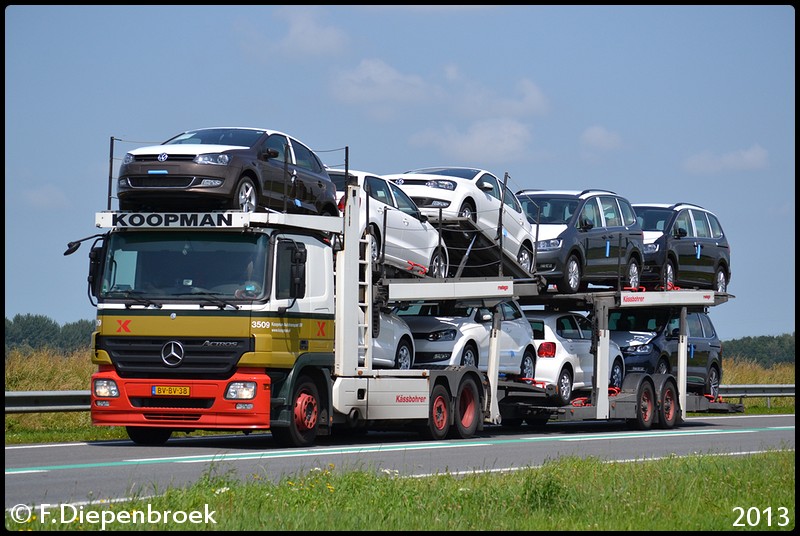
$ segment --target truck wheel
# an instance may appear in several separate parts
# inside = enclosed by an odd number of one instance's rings
[[[457,437],[464,439],[472,437],[475,433],[478,427],[479,419],[479,395],[475,380],[470,377],[465,377],[459,386],[455,404],[455,422],[456,426],[455,431]]]
[[[660,393],[659,414],[659,427],[666,429],[670,429],[676,427],[680,413],[679,399],[675,382],[668,380],[664,384]]]
[[[129,437],[135,444],[139,445],[156,446],[165,444],[172,434],[172,430],[163,428],[126,426],[126,430]]]
[[[449,393],[445,387],[438,383],[433,389],[431,393],[431,400],[429,410],[427,433],[431,439],[438,440],[444,439],[448,434],[450,426],[450,416],[451,406]]]
[[[649,381],[642,381],[637,392],[636,409],[636,417],[634,421],[638,430],[648,430],[652,427],[655,407],[655,398],[653,388]]]
[[[294,447],[307,447],[313,444],[317,434],[321,404],[316,384],[306,376],[301,376],[296,385],[292,399],[292,412],[289,426],[272,428],[272,435],[281,446]]]

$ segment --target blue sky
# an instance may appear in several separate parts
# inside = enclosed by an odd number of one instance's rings
[[[347,145],[351,168],[387,174],[434,165],[476,166],[510,176],[510,188],[611,189],[636,202],[694,202],[718,214],[732,246],[732,300],[711,311],[721,339],[790,333],[795,329],[795,13],[791,6],[663,6],[659,7],[435,6],[9,6],[5,12],[5,315],[42,314],[61,324],[95,317],[87,295],[88,244],[72,256],[62,256],[68,242],[94,233],[94,213],[107,208],[110,137],[116,137],[112,176],[126,150],[162,141],[186,129],[211,126],[252,126],[287,131],[313,148],[329,166],[343,165]]]

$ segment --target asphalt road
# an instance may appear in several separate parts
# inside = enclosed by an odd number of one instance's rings
[[[315,447],[304,449],[278,448],[269,434],[198,437],[174,436],[166,445],[158,447],[137,446],[129,441],[27,445],[5,446],[5,509],[20,505],[34,506],[122,499],[160,494],[169,486],[178,487],[195,481],[210,471],[246,479],[256,476],[276,481],[285,476],[303,474],[315,468],[387,470],[404,475],[510,470],[541,465],[548,460],[570,455],[608,460],[642,460],[673,455],[706,454],[744,454],[771,450],[795,448],[795,415],[733,416],[708,416],[688,418],[680,427],[670,430],[632,431],[622,422],[550,423],[541,428],[522,427],[514,429],[490,426],[470,440],[426,441],[409,432],[371,432],[365,435],[344,435],[319,438]]]

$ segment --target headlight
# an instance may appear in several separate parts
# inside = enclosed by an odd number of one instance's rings
[[[225,395],[225,399],[249,400],[254,398],[256,393],[256,382],[239,382],[232,382],[227,387]]]
[[[657,253],[659,249],[659,245],[656,243],[652,243],[654,244],[645,244],[643,248],[643,252],[645,255]]]
[[[133,162],[134,160],[134,156],[130,153],[126,153],[124,157],[123,156],[122,164],[128,164]]]
[[[127,178],[122,178],[118,179],[118,186],[123,188],[128,187],[130,186],[129,182]]]
[[[93,381],[93,389],[95,397],[110,398],[114,398],[119,397],[119,392],[115,380],[98,379]]]
[[[640,345],[625,347],[621,349],[624,354],[650,354],[653,350],[653,344],[643,344]]]
[[[205,164],[220,165],[224,166],[229,164],[230,160],[230,156],[226,154],[216,153],[211,153],[209,154],[202,154],[195,157],[194,162],[198,164]]]
[[[442,189],[452,191],[456,189],[456,183],[452,181],[446,180],[430,180],[425,183],[425,186],[432,188]]]
[[[455,340],[457,334],[457,330],[453,329],[446,329],[448,330],[435,331],[429,334],[427,338],[430,341],[436,342],[437,341],[451,341]]]
[[[550,240],[545,240],[537,242],[536,247],[537,251],[541,252],[544,251],[551,251],[559,249],[562,247],[562,239],[552,239]]]

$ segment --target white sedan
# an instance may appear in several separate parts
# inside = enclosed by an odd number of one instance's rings
[[[493,313],[487,308],[461,306],[452,301],[442,301],[437,303],[416,303],[395,311],[408,325],[412,332],[415,344],[415,365],[475,366],[480,370],[487,372]],[[502,318],[498,341],[500,373],[517,378],[531,380],[534,369],[535,350],[531,326],[515,301],[500,303]]]
[[[362,232],[366,229],[367,205],[369,203],[369,222],[371,233],[375,240],[373,251],[373,261],[378,261],[382,254],[384,264],[403,274],[446,278],[449,260],[447,247],[436,228],[431,225],[410,197],[395,184],[378,175],[361,171],[348,170],[349,174],[357,179],[360,190],[360,217]],[[345,169],[328,169],[328,174],[336,186],[340,198],[339,205],[340,211],[344,209]]]
[[[443,222],[469,218],[486,239],[493,243],[497,237],[500,226],[500,210],[502,206],[502,246],[507,255],[516,261],[527,273],[531,273],[534,237],[532,227],[514,193],[491,173],[481,169],[461,167],[437,167],[413,170],[400,174],[383,175],[397,184],[412,198],[423,214],[431,218],[440,218]]]
[[[571,402],[576,391],[584,391],[592,389],[595,357],[591,351],[592,339],[592,323],[580,313],[537,310],[526,310],[525,314],[532,328],[537,350],[534,380],[545,384],[556,384],[558,401],[565,405]],[[620,388],[625,372],[623,356],[619,346],[610,340],[609,363],[609,387]]]

